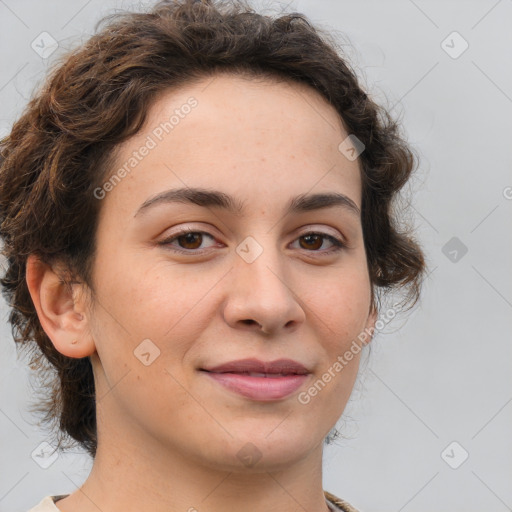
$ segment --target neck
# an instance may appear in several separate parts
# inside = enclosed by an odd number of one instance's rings
[[[259,464],[252,468],[219,468],[207,467],[176,449],[167,448],[153,440],[143,439],[142,433],[131,430],[101,433],[96,457],[89,477],[79,490],[58,502],[57,506],[63,512],[87,512],[100,510],[106,512],[137,512],[149,510],[153,512],[224,512],[228,510],[241,510],[255,512],[267,512],[272,509],[287,512],[306,510],[312,512],[324,512],[328,511],[322,487],[322,448],[321,444],[303,458],[285,467]]]

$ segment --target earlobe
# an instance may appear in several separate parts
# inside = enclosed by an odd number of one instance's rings
[[[29,255],[26,267],[26,282],[40,322],[42,327],[58,351],[67,357],[76,358],[86,357],[95,352],[94,342],[90,334],[84,304],[74,298],[72,287],[63,282],[62,274],[57,272],[55,268],[44,262],[34,255]]]

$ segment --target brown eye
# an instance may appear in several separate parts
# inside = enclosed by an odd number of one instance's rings
[[[323,243],[323,239],[324,237],[323,235],[313,234],[303,235],[299,240],[305,241],[305,249],[314,249],[312,250],[320,249]]]
[[[180,247],[191,250],[200,248],[203,238],[201,233],[197,232],[192,232],[176,237]]]
[[[307,233],[301,236],[297,239],[301,248],[311,252],[317,252],[320,254],[327,254],[335,252],[340,250],[345,247],[345,243],[330,235],[323,233],[317,233],[313,232],[311,233]],[[326,239],[331,245],[331,247],[323,250],[320,250],[323,244]]]
[[[214,246],[201,247],[208,237],[209,238],[214,241],[214,237],[208,233],[200,231],[185,230],[157,243],[176,252],[185,253],[190,253],[192,254],[197,253]]]

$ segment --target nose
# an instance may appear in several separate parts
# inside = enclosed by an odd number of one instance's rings
[[[237,255],[235,258],[234,267],[230,273],[230,279],[226,286],[226,299],[224,303],[223,315],[226,322],[234,329],[252,331],[270,335],[275,335],[293,332],[305,321],[305,313],[294,286],[297,282],[291,274],[290,268],[286,269],[286,263],[278,252],[266,248],[255,260],[250,263]]]

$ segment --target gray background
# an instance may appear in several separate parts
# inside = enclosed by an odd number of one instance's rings
[[[341,31],[353,46],[349,55],[370,92],[401,117],[409,139],[423,159],[412,187],[415,223],[427,253],[430,271],[420,306],[406,316],[393,321],[373,340],[372,351],[348,407],[344,427],[345,438],[326,448],[324,488],[366,511],[512,511],[512,373],[511,314],[512,184],[510,140],[512,133],[512,0],[450,1],[403,0],[377,1],[294,0],[287,9],[303,12],[323,28]],[[25,362],[17,359],[7,320],[8,309],[2,300],[0,328],[0,512],[25,512],[47,495],[73,492],[86,478],[92,463],[82,452],[61,455],[46,469],[41,468],[30,455],[47,437],[26,411],[31,392]],[[111,0],[70,1],[0,0],[0,136],[5,135],[59,51],[45,60],[30,45],[45,30],[66,50],[87,38],[102,15],[138,4]],[[274,12],[286,7],[286,2],[264,2]],[[469,46],[460,56],[466,40]]]

